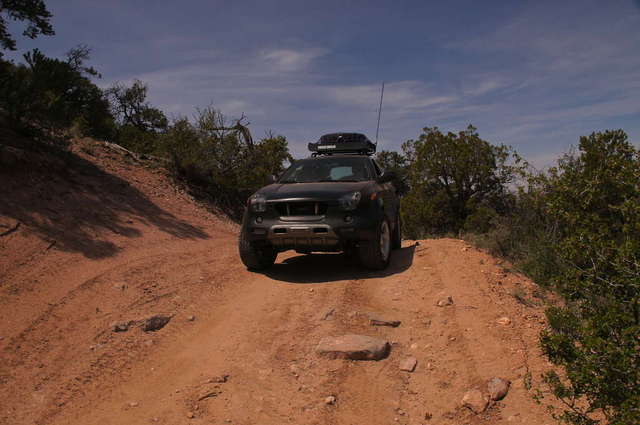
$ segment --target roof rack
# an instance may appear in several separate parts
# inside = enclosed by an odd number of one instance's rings
[[[329,155],[337,153],[341,153],[367,155],[371,155],[376,152],[376,145],[371,142],[365,135],[358,133],[331,133],[322,136],[317,143],[308,143],[308,149],[312,152],[312,156],[323,155]]]

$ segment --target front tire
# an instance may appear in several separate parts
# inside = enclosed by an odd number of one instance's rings
[[[402,246],[402,236],[401,223],[401,219],[399,211],[398,212],[396,218],[396,225],[393,233],[392,242],[392,249],[395,250],[400,249]]]
[[[375,270],[381,270],[386,268],[389,264],[391,252],[391,233],[388,221],[384,218],[376,229],[374,240],[371,241],[365,244],[361,244],[358,248],[359,257],[362,264],[367,268]]]
[[[241,232],[239,240],[239,251],[242,262],[249,270],[255,270],[255,271],[267,269],[273,265],[277,256],[277,252],[274,248],[267,246],[257,246],[246,238],[244,232]]]

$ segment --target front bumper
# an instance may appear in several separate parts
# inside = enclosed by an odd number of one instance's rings
[[[281,251],[289,250],[331,252],[343,250],[347,247],[374,240],[377,226],[382,216],[382,211],[377,208],[360,208],[355,211],[343,211],[336,208],[330,208],[325,215],[294,217],[254,213],[250,211],[246,212],[243,221],[243,230],[245,237],[255,243],[271,245]]]

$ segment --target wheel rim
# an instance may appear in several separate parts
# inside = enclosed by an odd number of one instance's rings
[[[389,255],[390,249],[390,236],[389,227],[385,219],[381,224],[380,245],[380,250],[383,260],[386,261]]]

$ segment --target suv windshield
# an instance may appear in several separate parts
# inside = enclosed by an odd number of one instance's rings
[[[278,183],[300,183],[323,182],[353,182],[371,180],[370,171],[367,165],[367,158],[361,157],[327,157],[323,158],[306,159],[297,161],[285,172]]]

